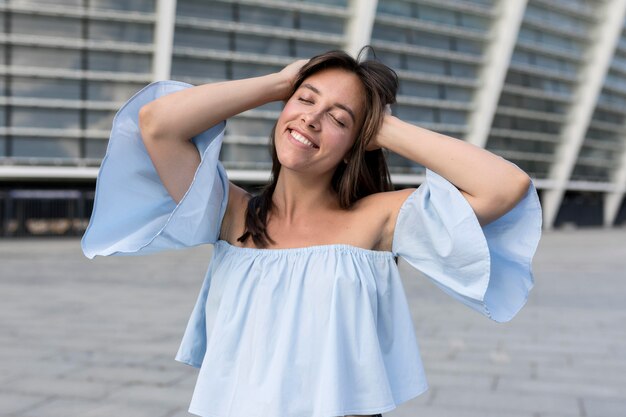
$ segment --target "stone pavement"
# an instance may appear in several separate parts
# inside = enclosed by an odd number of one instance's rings
[[[190,416],[186,411],[195,382],[196,370],[172,360],[201,284],[211,252],[209,246],[140,257],[99,257],[91,261],[82,256],[78,239],[48,239],[0,240],[0,417],[175,417]],[[417,273],[403,266],[405,287],[431,388],[428,392],[383,415],[393,417],[626,417],[626,229],[545,232],[534,265],[536,284],[527,306],[510,323],[498,324],[453,301]]]

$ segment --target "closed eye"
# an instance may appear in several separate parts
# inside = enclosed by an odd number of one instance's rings
[[[298,98],[298,100],[305,103],[311,104],[314,102],[311,100],[307,99],[303,97],[299,97],[301,98]]]
[[[330,114],[331,117],[334,121],[336,123],[342,127],[345,127],[345,124],[340,120],[336,117],[334,115]]]

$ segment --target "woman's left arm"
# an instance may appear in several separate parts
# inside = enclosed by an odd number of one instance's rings
[[[470,204],[482,226],[494,221],[512,209],[525,196],[530,184],[530,178],[526,173],[513,164],[499,156],[469,143],[410,124],[392,115],[385,115],[383,123],[374,142],[369,144],[368,149],[385,148],[417,163],[439,174],[457,187]]]

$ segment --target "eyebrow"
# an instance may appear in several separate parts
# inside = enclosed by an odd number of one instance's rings
[[[356,122],[355,116],[353,111],[347,106],[343,104],[339,103],[335,103],[334,106],[339,108],[345,111],[349,114],[352,119],[353,122]],[[319,95],[322,95],[320,91],[317,88],[310,84],[306,83],[305,83],[301,86],[308,89]]]

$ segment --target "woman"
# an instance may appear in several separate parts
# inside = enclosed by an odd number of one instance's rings
[[[370,416],[385,412],[427,390],[412,323],[394,257],[401,256],[456,299],[497,321],[509,321],[522,307],[533,284],[530,264],[540,236],[541,215],[536,192],[528,176],[510,162],[465,142],[403,122],[384,110],[396,100],[397,80],[394,72],[379,62],[355,60],[343,52],[335,51],[291,64],[277,74],[193,87],[174,82],[155,83],[135,95],[116,116],[109,146],[98,177],[94,212],[82,242],[85,255],[139,254],[214,242],[213,258],[176,359],[201,369],[189,412],[202,416],[332,417],[349,415]],[[270,137],[273,157],[272,181],[257,197],[229,182],[217,158],[227,118],[278,99],[286,102]],[[382,149],[393,151],[427,168],[426,182],[417,189],[392,191]]]

